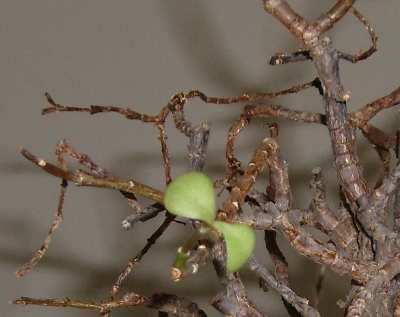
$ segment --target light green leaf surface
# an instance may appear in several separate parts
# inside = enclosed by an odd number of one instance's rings
[[[227,268],[230,272],[234,272],[240,269],[247,261],[252,254],[254,250],[256,241],[255,234],[253,228],[247,225],[241,224],[235,224],[218,221],[215,221],[212,226],[223,233],[226,242],[227,250]]]
[[[216,215],[215,196],[213,184],[209,178],[205,174],[198,172],[189,172],[180,176],[167,186],[164,196],[164,205],[171,214],[201,220],[209,224],[213,223]]]

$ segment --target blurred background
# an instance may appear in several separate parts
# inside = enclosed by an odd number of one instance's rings
[[[122,229],[121,222],[131,211],[121,194],[110,190],[69,186],[63,221],[42,261],[22,279],[15,278],[14,272],[28,261],[41,245],[52,223],[57,209],[60,181],[26,161],[18,152],[21,146],[55,164],[53,152],[58,140],[65,139],[119,179],[133,179],[160,190],[165,187],[161,153],[156,127],[113,114],[60,113],[41,116],[41,109],[49,106],[43,94],[48,91],[57,103],[86,107],[92,104],[128,107],[142,113],[155,115],[176,92],[198,89],[210,96],[225,97],[254,92],[277,91],[312,80],[316,75],[312,62],[307,62],[271,67],[267,62],[273,53],[297,51],[300,42],[263,9],[262,1],[219,0],[152,1],[2,1],[0,22],[1,104],[0,252],[0,310],[2,316],[95,316],[94,312],[69,309],[11,305],[7,302],[23,295],[38,298],[67,298],[94,301],[106,300],[113,284],[124,267],[145,244],[147,239],[163,220],[163,216],[136,225],[129,232]],[[380,1],[364,0],[357,3],[357,9],[366,16],[378,35],[378,52],[359,64],[341,63],[341,77],[345,89],[351,92],[350,112],[388,93],[399,86],[399,1]],[[220,316],[208,303],[222,289],[209,264],[196,275],[175,284],[169,277],[169,269],[178,248],[191,230],[175,222],[125,281],[121,292],[130,291],[146,295],[166,291],[196,301],[210,316]],[[289,162],[295,207],[306,208],[311,198],[309,187],[312,168],[323,165],[332,208],[337,204],[337,187],[327,130],[321,126],[275,120],[280,126],[279,142],[285,159]],[[240,114],[243,104],[224,106],[210,105],[194,99],[185,106],[187,117],[194,125],[209,121],[212,127],[205,172],[214,179],[222,178],[225,170],[225,146],[228,128]],[[279,240],[289,263],[292,289],[313,301],[321,267],[296,254],[286,241]],[[353,53],[370,48],[370,40],[364,26],[349,13],[329,34],[338,50]],[[341,311],[335,303],[347,295],[350,280],[333,274],[328,268],[321,292],[320,307],[323,316],[337,316]],[[261,311],[271,316],[287,316],[279,298],[273,291],[265,293],[259,289],[258,282],[245,267],[240,273],[248,287],[249,297]],[[254,120],[238,139],[235,149],[237,157],[246,164],[257,146],[268,133],[263,120]],[[187,166],[187,139],[175,130],[170,119],[167,128],[174,177],[185,171]],[[265,102],[301,110],[319,112],[324,111],[317,91],[313,89],[299,94]],[[302,15],[311,22],[332,7],[336,1],[308,1],[288,1]],[[379,171],[378,156],[360,136],[358,147],[370,185],[375,183]],[[396,109],[390,109],[374,118],[373,123],[391,133],[397,130]],[[133,308],[114,311],[112,316],[157,316],[156,310]],[[260,236],[257,254],[267,266],[273,269]],[[260,189],[266,185],[267,175],[262,175]],[[68,161],[71,169],[79,168],[75,162]]]

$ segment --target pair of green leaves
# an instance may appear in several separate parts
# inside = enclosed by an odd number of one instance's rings
[[[255,245],[255,234],[253,229],[249,226],[242,224],[236,224],[223,222],[215,220],[216,216],[216,202],[213,184],[209,178],[204,174],[199,172],[190,172],[182,175],[167,186],[164,197],[164,204],[168,211],[175,215],[201,220],[209,226],[214,228],[221,232],[225,238],[227,249],[227,269],[232,272],[236,271],[245,264],[253,252]]]

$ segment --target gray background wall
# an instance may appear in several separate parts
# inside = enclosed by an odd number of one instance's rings
[[[111,286],[124,266],[144,245],[151,232],[162,222],[161,217],[139,225],[127,232],[121,228],[121,220],[131,211],[119,193],[106,190],[69,186],[64,220],[54,237],[49,250],[37,267],[24,278],[17,280],[13,271],[27,262],[43,241],[56,211],[60,182],[26,161],[17,152],[23,146],[38,155],[54,163],[53,150],[58,140],[65,138],[118,178],[134,179],[163,191],[162,163],[156,129],[151,124],[129,121],[116,114],[95,115],[69,113],[40,116],[41,109],[48,106],[43,93],[50,92],[56,102],[67,105],[86,106],[93,104],[129,107],[141,113],[156,114],[174,93],[197,88],[209,95],[222,97],[260,91],[276,91],[313,79],[316,75],[311,62],[274,67],[268,66],[268,59],[273,53],[296,51],[299,44],[276,20],[264,12],[261,1],[166,1],[1,1],[0,38],[1,175],[0,204],[1,264],[0,310],[2,316],[89,316],[95,313],[70,309],[11,306],[6,301],[22,296],[95,300],[106,300]],[[399,1],[379,1],[366,0],[357,2],[357,7],[370,21],[379,37],[377,54],[357,65],[341,62],[343,84],[353,95],[349,105],[351,111],[395,89],[399,84]],[[123,285],[124,289],[148,295],[157,292],[175,293],[197,301],[210,316],[219,315],[207,303],[220,288],[209,264],[198,274],[177,284],[170,280],[168,272],[177,248],[190,230],[175,223]],[[310,198],[308,184],[312,167],[323,165],[330,190],[336,188],[327,133],[323,127],[280,121],[281,132],[279,139],[285,159],[290,163],[296,207],[306,207]],[[206,172],[215,179],[223,176],[225,139],[230,125],[241,113],[241,105],[215,106],[193,100],[188,103],[187,114],[193,123],[212,122],[212,130]],[[362,25],[350,14],[330,32],[338,49],[354,53],[369,47],[369,38]],[[290,247],[282,241],[290,266],[293,287],[301,295],[313,298],[319,267],[306,259],[290,253]],[[339,314],[335,301],[345,297],[349,281],[328,271],[322,291],[321,308],[325,317]],[[242,274],[249,287],[249,297],[270,316],[284,316],[279,298],[272,292],[263,295],[251,273],[244,268]],[[248,161],[253,150],[267,134],[258,120],[239,138],[236,149],[239,158]],[[186,169],[186,140],[168,124],[168,140],[173,161],[173,177]],[[295,109],[323,111],[317,91],[311,90],[298,95],[271,101]],[[290,1],[308,19],[313,20],[333,5],[336,1]],[[377,175],[376,154],[360,139],[360,153],[369,170],[368,176],[372,185]],[[377,117],[373,122],[391,132],[396,130],[395,109]],[[156,311],[133,309],[114,312],[114,316],[156,316]],[[265,263],[271,267],[267,256],[263,256]],[[261,236],[258,254],[262,254]]]

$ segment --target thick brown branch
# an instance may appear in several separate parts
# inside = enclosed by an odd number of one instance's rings
[[[328,30],[338,21],[344,16],[356,1],[357,0],[339,0],[331,10],[324,14],[319,18],[317,20],[313,25],[313,27],[318,29],[319,33],[320,34],[321,34]]]
[[[264,0],[264,9],[280,21],[285,27],[289,29],[291,33],[300,38],[302,37],[304,31],[309,25],[307,21],[293,10],[285,0]]]
[[[269,159],[269,155],[273,155],[275,157],[278,147],[275,141],[270,138],[266,138],[255,152],[244,174],[238,181],[237,185],[231,189],[229,198],[224,203],[222,207],[223,211],[217,216],[221,219],[231,219],[238,212],[246,197],[251,190],[262,170]],[[290,193],[290,189],[288,186],[287,189]],[[276,162],[270,163],[275,164]]]
[[[251,216],[240,216],[240,222],[250,225],[259,230],[275,230],[279,232],[296,248],[299,253],[317,263],[327,265],[335,272],[341,275],[347,276],[361,283],[367,282],[372,275],[377,271],[377,264],[373,261],[360,260],[346,255],[340,251],[335,249],[330,245],[326,245],[306,231],[301,224],[303,211],[299,210],[290,210],[281,214],[273,203],[267,203],[265,211],[267,213],[262,213]]]
[[[397,234],[396,234],[386,226],[386,217],[390,195],[396,188],[398,179],[400,178],[400,164],[390,175],[389,177],[385,179],[380,187],[376,189],[369,195],[361,197],[358,202],[360,206],[357,216],[358,219],[369,236],[372,237],[377,244],[376,249],[376,261],[385,261],[400,251],[400,245]]]
[[[354,221],[348,212],[346,217],[337,218],[334,212],[328,207],[325,191],[325,187],[322,178],[322,168],[318,167],[313,170],[313,177],[310,186],[313,191],[314,197],[310,205],[310,212],[304,212],[303,215],[305,221],[306,219],[307,224],[320,230],[327,234],[338,249],[351,256],[356,257],[358,253],[358,240],[357,242],[358,232],[355,226]]]
[[[316,123],[325,124],[325,116],[320,113],[313,113],[304,111],[300,111],[287,108],[281,106],[271,105],[263,105],[262,104],[255,106],[245,106],[245,114],[250,117],[258,117],[269,118],[276,117],[299,122],[312,123]]]

